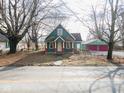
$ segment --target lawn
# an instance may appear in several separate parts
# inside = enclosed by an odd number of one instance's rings
[[[66,54],[62,55],[48,54],[44,54],[41,52],[17,52],[19,53],[8,55],[6,55],[0,56],[0,66],[52,66],[57,65],[53,63],[57,62],[56,63],[61,61],[61,66],[108,66],[112,65],[111,63],[106,60],[104,56],[98,56],[86,55],[82,53],[80,54]],[[114,57],[114,62],[119,63],[124,63],[124,58]]]

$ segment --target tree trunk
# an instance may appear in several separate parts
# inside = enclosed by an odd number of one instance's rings
[[[124,40],[122,42],[123,44],[122,45],[124,51]]]
[[[35,44],[35,50],[37,51],[39,49],[38,42],[36,39]]]
[[[17,49],[17,45],[18,43],[17,38],[11,37],[13,38],[9,38],[9,43],[10,49],[9,53],[11,54],[16,53]]]
[[[113,51],[114,43],[113,42],[109,42],[108,46],[109,46],[107,57],[108,60],[112,60]]]
[[[28,39],[27,44],[27,48],[29,52],[30,49],[30,40]]]

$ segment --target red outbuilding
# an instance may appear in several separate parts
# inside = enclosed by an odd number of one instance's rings
[[[92,51],[108,51],[108,46],[105,42],[98,39],[92,39],[94,40],[90,40],[85,43],[85,46],[87,50]]]

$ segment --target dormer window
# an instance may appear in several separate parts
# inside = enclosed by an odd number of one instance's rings
[[[57,30],[57,34],[58,36],[62,36],[63,34],[63,29],[59,28]]]

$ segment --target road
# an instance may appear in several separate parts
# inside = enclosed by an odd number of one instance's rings
[[[34,66],[31,66],[27,67],[1,67],[0,70],[0,93],[102,93],[124,93],[124,67],[81,67],[42,67]]]

